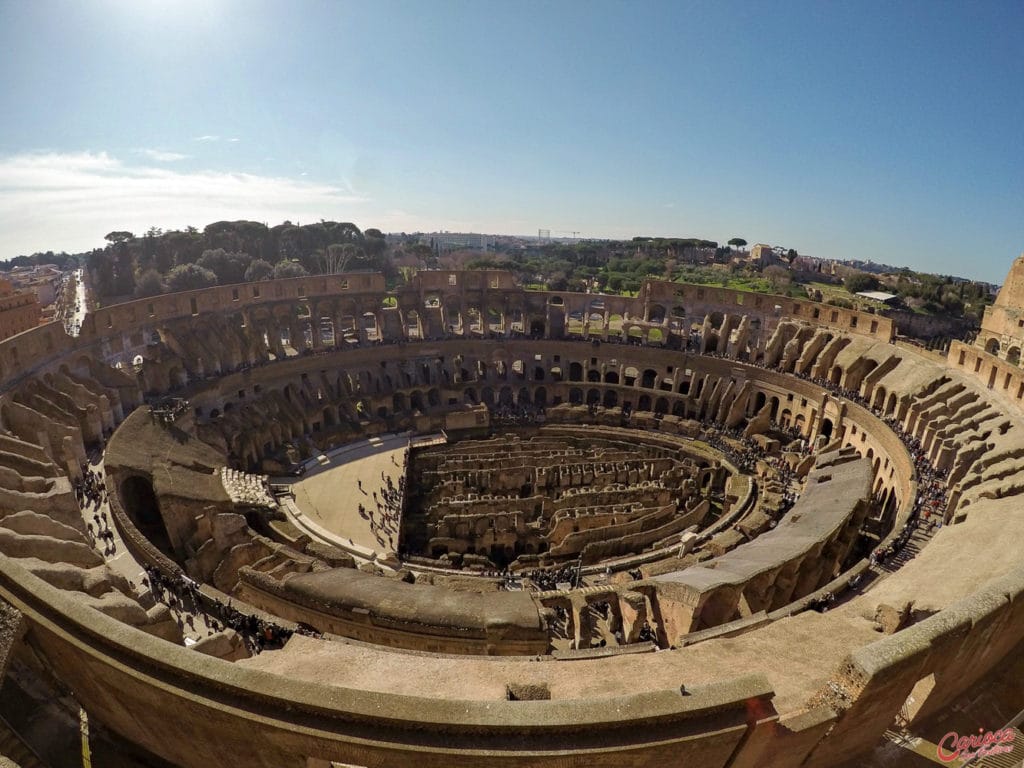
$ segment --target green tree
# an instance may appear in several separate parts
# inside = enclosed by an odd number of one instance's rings
[[[843,282],[847,291],[851,293],[857,293],[876,290],[880,285],[878,279],[873,275],[866,273],[856,273],[846,277]]]
[[[98,296],[102,298],[114,295],[115,291],[114,272],[114,256],[106,249],[94,249],[87,258],[87,263],[92,279],[92,284]]]
[[[740,248],[744,247],[748,244],[746,240],[742,238],[738,237],[734,237],[728,241],[728,245]]]
[[[183,264],[172,269],[167,280],[168,288],[174,292],[210,287],[217,284],[217,278],[215,273],[196,264]]]
[[[247,253],[228,252],[221,248],[204,250],[196,264],[215,273],[219,284],[224,285],[242,282],[246,271],[252,259]]]
[[[150,268],[141,273],[136,282],[135,291],[136,297],[143,298],[161,294],[164,290],[164,286],[162,276],[154,269]]]
[[[301,277],[307,276],[308,272],[302,265],[296,261],[291,261],[286,259],[279,262],[273,268],[272,277],[275,279]]]
[[[275,268],[268,262],[262,259],[254,259],[250,264],[244,275],[245,282],[252,282],[270,279]]]

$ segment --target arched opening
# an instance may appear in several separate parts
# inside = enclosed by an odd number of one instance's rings
[[[535,392],[534,399],[534,404],[539,407],[545,407],[547,404],[547,395],[545,387],[538,387]]]
[[[657,372],[652,369],[645,369],[641,381],[641,386],[645,388],[654,388],[657,377]]]
[[[129,518],[142,535],[168,557],[174,557],[174,552],[166,525],[160,512],[159,502],[151,482],[148,478],[136,475],[126,479],[121,483],[120,494],[123,507]]]
[[[872,409],[881,409],[885,401],[886,391],[884,387],[878,386],[875,392],[872,401]]]
[[[898,404],[898,399],[896,393],[890,393],[884,411],[884,415],[889,416],[894,415]]]
[[[822,422],[820,433],[827,440],[831,438],[833,433],[834,427],[832,420],[828,418],[824,418]]]
[[[994,355],[998,355],[999,348],[999,344],[998,340],[994,339],[989,339],[985,345],[985,351],[990,354]]]
[[[583,393],[581,389],[577,388],[572,388],[569,393],[569,400],[570,404],[577,405],[581,405],[583,402]]]
[[[605,373],[604,379],[604,383],[609,384],[617,385],[619,382],[619,376],[617,372],[618,371],[610,370]]]
[[[1015,365],[1019,365],[1021,351],[1019,347],[1013,346],[1015,347],[1010,347],[1007,351],[1006,359],[1010,364]]]
[[[593,383],[600,383],[601,378],[600,371],[596,369],[590,369],[587,373],[587,381]]]
[[[758,391],[755,395],[753,402],[753,409],[752,413],[755,415],[761,411],[767,400],[765,393]]]
[[[569,381],[578,382],[583,380],[583,366],[578,362],[571,362],[569,368]]]
[[[601,400],[600,393],[598,389],[591,388],[587,392],[587,405],[596,405],[600,404]]]
[[[616,392],[612,390],[606,390],[604,395],[603,404],[605,408],[612,408],[617,406],[618,401],[618,397]]]
[[[651,411],[651,396],[644,394],[639,399],[637,407],[637,410],[644,411]]]

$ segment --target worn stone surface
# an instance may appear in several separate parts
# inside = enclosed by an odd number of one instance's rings
[[[386,721],[386,746],[359,743],[373,764],[452,766],[454,754],[425,736],[442,719],[462,760],[536,766],[583,759],[594,765],[689,764],[830,767],[868,750],[922,680],[932,680],[926,707],[945,706],[1016,646],[1024,630],[1019,552],[1024,373],[1018,364],[1024,261],[1015,267],[975,346],[953,343],[945,359],[896,341],[888,318],[800,300],[648,280],[637,297],[524,292],[503,272],[426,272],[389,294],[380,275],[329,276],[213,289],[106,307],[92,314],[75,342],[44,325],[0,345],[0,502],[1,571],[18,575],[20,591],[52,602],[54,630],[28,633],[35,651],[107,718],[173,762],[203,766],[228,749],[254,766],[355,759],[347,724]],[[226,463],[252,474],[405,429],[464,438],[448,456],[464,466],[429,466],[438,507],[423,543],[436,565],[463,569],[410,583],[380,576],[391,561],[352,543],[352,564],[289,533],[289,547],[244,525],[245,506],[227,496],[217,474]],[[79,476],[87,444],[104,440],[116,425],[107,455],[114,521],[133,555],[175,573],[175,559],[245,611],[273,609],[280,621],[348,621],[333,639],[294,635],[283,648],[230,664],[231,640],[209,639],[215,657],[175,647],[174,614],[134,600],[120,581],[102,575],[102,558],[69,530],[84,531],[69,481]],[[679,531],[660,528],[664,506],[673,525],[718,477],[672,474],[686,459],[642,454],[653,440],[728,442],[722,423],[755,437],[757,496],[728,510],[678,558]],[[949,500],[925,499],[919,507],[944,527],[902,561],[828,611],[787,615],[840,574],[863,516],[882,534],[905,523],[928,465],[941,471]],[[471,572],[508,559],[530,569],[594,563],[584,588],[525,593],[465,589]],[[530,465],[508,439],[489,457],[487,435],[515,427],[523,443],[560,424],[589,431],[585,450],[545,447]],[[143,392],[154,398],[184,392],[190,400],[173,423],[160,423],[140,406]],[[484,656],[516,650],[514,634],[528,625],[541,648],[513,659]],[[777,501],[791,491],[778,477],[792,470],[801,499],[782,517]],[[714,701],[712,712],[673,731],[691,701]],[[618,456],[598,456],[615,428],[631,432]],[[657,542],[672,542],[671,565],[643,562]],[[706,633],[690,647],[670,648],[694,628]],[[111,365],[144,357],[139,377]],[[551,495],[538,512],[530,494],[540,487]],[[657,642],[632,643],[646,623]],[[406,698],[430,695],[433,709]]]
[[[11,605],[0,599],[0,682],[6,674],[10,660],[18,642],[20,642],[27,628],[23,615]]]

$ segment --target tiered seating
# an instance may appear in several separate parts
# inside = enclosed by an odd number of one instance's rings
[[[226,492],[234,503],[261,507],[276,507],[277,503],[272,493],[267,475],[257,475],[243,472],[223,466],[220,473],[222,482]]]

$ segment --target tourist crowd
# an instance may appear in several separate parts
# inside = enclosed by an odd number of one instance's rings
[[[193,615],[201,617],[206,628],[213,632],[217,632],[224,628],[229,628],[237,632],[243,639],[250,653],[257,654],[264,650],[281,648],[294,631],[253,614],[247,614],[233,607],[230,601],[226,602],[202,593],[195,581],[184,575],[165,576],[157,568],[146,565],[144,583],[158,602],[166,603],[180,623],[194,623]],[[297,630],[305,634],[314,634],[301,628]]]
[[[400,466],[392,454],[392,462],[401,472],[397,486],[389,475],[382,471],[381,478],[384,486],[379,494],[376,490],[369,493],[365,490],[361,479],[357,481],[358,490],[364,495],[373,499],[373,507],[359,502],[358,509],[359,515],[369,522],[371,532],[381,547],[387,546],[390,551],[396,551],[395,543],[400,529],[403,503],[406,487],[406,477],[408,465],[408,450],[402,453],[402,461]]]

